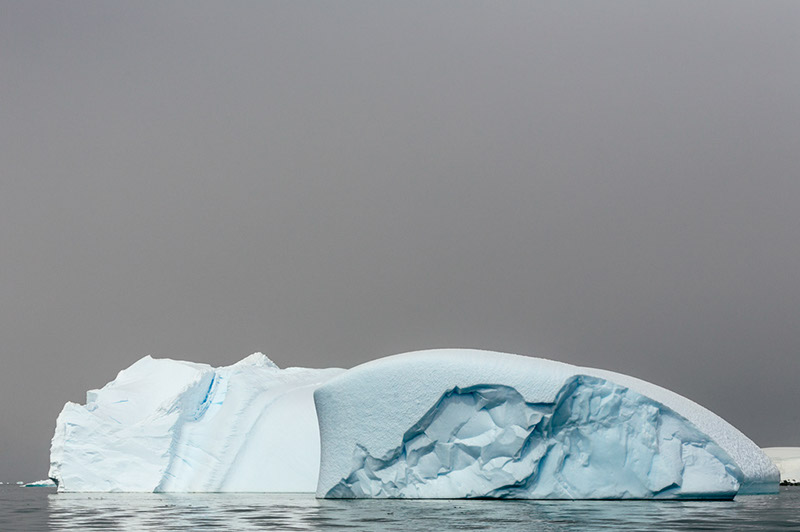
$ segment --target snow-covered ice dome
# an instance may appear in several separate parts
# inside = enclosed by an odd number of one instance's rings
[[[471,497],[534,498],[730,498],[739,493],[777,492],[779,476],[776,467],[752,441],[717,415],[686,398],[645,381],[617,373],[524,356],[467,349],[440,349],[396,355],[359,365],[322,385],[314,393],[320,428],[322,452],[317,497],[397,497],[448,498]]]
[[[261,353],[256,353],[231,366],[215,368],[205,364],[145,357],[119,373],[115,380],[100,389],[87,392],[86,406],[67,402],[58,418],[51,448],[50,477],[58,483],[59,491],[214,492],[313,492],[316,486],[319,462],[319,435],[312,394],[317,386],[344,370],[336,369],[279,368]]]

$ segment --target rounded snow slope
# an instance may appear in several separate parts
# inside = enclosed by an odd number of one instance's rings
[[[777,491],[778,471],[756,445],[722,419],[684,397],[644,381],[616,373],[523,356],[467,349],[449,349],[416,352],[384,358],[355,367],[317,389],[314,395],[320,426],[322,455],[317,497],[393,497],[450,498],[473,497],[527,498],[731,498],[738,493]]]
[[[338,369],[279,368],[260,352],[231,366],[216,368],[203,364],[145,357],[119,373],[116,379],[101,389],[87,392],[87,405],[67,403],[58,418],[52,443],[50,477],[57,481],[60,491],[185,492],[313,492],[316,486],[319,460],[319,435],[312,394],[316,387],[342,371]]]

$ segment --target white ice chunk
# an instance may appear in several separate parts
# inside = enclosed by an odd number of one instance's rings
[[[338,369],[279,368],[261,353],[256,353],[231,366],[216,368],[203,364],[145,357],[119,373],[116,379],[101,389],[88,392],[86,406],[67,403],[59,416],[51,448],[51,466],[49,476],[57,481],[60,491],[180,491],[315,491],[319,459],[319,436],[312,394],[317,386],[342,371]]]

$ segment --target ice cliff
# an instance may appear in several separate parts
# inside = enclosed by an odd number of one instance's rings
[[[323,449],[317,495],[321,497],[414,497],[437,498],[476,497],[531,498],[731,498],[738,493],[777,491],[778,471],[754,443],[716,415],[685,398],[644,381],[611,372],[573,366],[547,360],[474,350],[436,350],[393,356],[361,365],[329,381],[314,392]]]
[[[87,392],[86,406],[67,402],[58,418],[51,448],[50,477],[57,481],[60,491],[87,491],[190,492],[197,491],[280,492],[315,491],[319,465],[319,435],[312,394],[316,387],[342,371],[338,369],[279,368],[260,352],[231,366],[216,368],[203,364],[145,357],[119,373],[116,379],[101,389]]]

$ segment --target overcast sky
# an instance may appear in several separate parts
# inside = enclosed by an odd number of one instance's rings
[[[540,356],[632,374],[684,394],[723,416],[762,446],[800,444],[800,2],[177,2],[0,2],[0,482],[44,478],[55,419],[65,401],[84,402],[86,389],[100,387],[145,354],[227,365],[260,350],[282,366],[349,367],[381,356],[423,348],[467,346]]]

